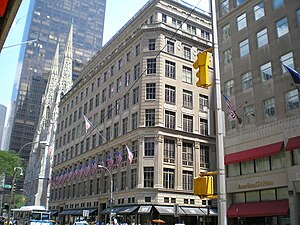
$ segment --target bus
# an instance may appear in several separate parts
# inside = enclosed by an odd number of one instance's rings
[[[45,207],[41,206],[24,206],[19,209],[12,209],[13,215],[13,224],[16,225],[50,225],[54,224],[50,221],[50,211],[45,209]]]

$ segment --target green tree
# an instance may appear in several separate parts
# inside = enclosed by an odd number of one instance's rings
[[[12,176],[14,172],[14,168],[17,167],[22,167],[22,160],[18,155],[11,151],[8,151],[0,150],[0,174],[4,173],[7,176]]]
[[[22,194],[15,194],[14,200],[14,204],[12,208],[19,208],[25,205],[26,199],[26,197]]]

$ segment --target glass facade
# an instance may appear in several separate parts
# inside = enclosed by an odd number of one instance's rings
[[[64,50],[71,23],[74,23],[73,44],[73,81],[79,76],[79,72],[83,66],[102,46],[104,21],[106,4],[106,0],[92,1],[87,1],[75,0],[71,1],[65,0],[55,0],[51,1],[45,0],[35,0],[30,3],[23,40],[39,40],[25,45],[20,53],[19,60],[22,65],[20,72],[19,86],[18,90],[14,90],[12,101],[15,101],[14,117],[12,123],[12,127],[10,143],[10,149],[17,151],[25,144],[32,141],[38,121],[42,96],[46,87],[48,75],[50,70],[57,44],[59,43],[60,47],[60,53],[62,54]],[[22,150],[21,156],[27,160],[30,150],[30,144]]]

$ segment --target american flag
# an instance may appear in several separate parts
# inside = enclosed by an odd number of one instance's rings
[[[73,174],[72,176],[76,179],[78,174],[78,170],[76,165],[74,165]]]
[[[91,168],[88,162],[88,160],[86,160],[85,163],[84,175],[87,176],[88,176]]]
[[[85,122],[85,126],[86,134],[92,125],[91,121],[89,121],[89,119],[84,115],[83,115]]]
[[[94,159],[92,159],[92,165],[91,170],[91,174],[94,174],[95,173],[97,169],[97,165]]]
[[[234,109],[231,104],[230,100],[222,93],[221,93],[224,99],[230,114],[233,119],[237,118],[236,117],[236,114]]]
[[[116,158],[116,162],[117,166],[121,166],[122,160],[123,160],[122,156],[118,150],[116,149],[115,148],[114,153]]]
[[[63,177],[63,182],[62,180],[63,183],[67,181],[68,176],[68,172],[67,169],[65,169]]]
[[[128,157],[129,164],[131,164],[134,156],[132,152],[127,145],[126,146]]]
[[[68,179],[66,180],[70,181],[73,175],[72,166],[69,167],[68,175]]]
[[[106,155],[107,167],[111,169],[113,165],[114,161],[111,157],[109,153],[107,151]]]
[[[98,165],[105,166],[105,164],[102,158],[102,155],[99,155],[98,158]],[[101,172],[103,170],[105,170],[103,168],[99,168]]]
[[[79,166],[78,171],[78,175],[77,173],[78,178],[81,178],[83,174],[82,162]]]

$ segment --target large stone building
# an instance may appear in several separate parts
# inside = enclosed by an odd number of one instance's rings
[[[215,153],[214,114],[210,105],[211,89],[197,88],[193,63],[198,52],[210,48],[212,39],[211,28],[211,17],[201,10],[177,1],[163,0],[151,0],[98,52],[84,68],[79,79],[61,101],[57,128],[49,207],[53,212],[57,211],[59,219],[65,223],[75,219],[87,211],[92,219],[108,220],[109,213],[108,200],[110,196],[110,180],[113,180],[113,215],[120,222],[133,221],[148,225],[151,219],[161,218],[172,224],[178,221],[188,224],[204,224],[208,221],[216,222],[216,204],[207,199],[201,199],[193,194],[193,179],[200,171],[215,170]],[[83,114],[94,124],[86,134],[86,125]],[[131,165],[127,160],[128,155],[127,146],[134,155]],[[97,164],[103,164],[111,171],[112,176],[104,169],[97,169]],[[123,162],[119,162],[121,156]]]
[[[223,93],[228,97],[242,121],[240,124],[228,115],[226,123],[227,133],[225,140],[225,163],[227,167],[228,217],[229,224],[281,224],[300,224],[300,170],[300,140],[299,93],[290,75],[284,68],[283,64],[300,71],[300,1],[293,0],[221,0],[218,9],[218,25],[221,77]]]

